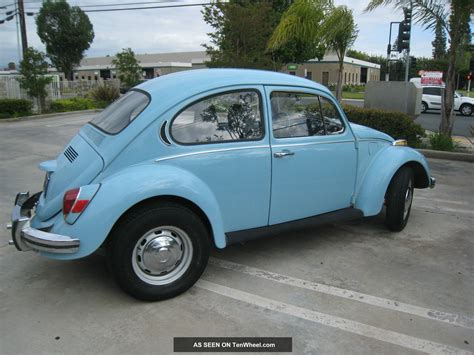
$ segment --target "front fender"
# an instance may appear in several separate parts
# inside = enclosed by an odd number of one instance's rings
[[[74,254],[50,255],[45,256],[57,259],[76,259],[89,255],[99,248],[105,240],[114,225],[118,220],[129,208],[142,201],[154,197],[168,195],[184,198],[199,206],[209,219],[211,226],[216,247],[222,248],[226,247],[225,237],[221,214],[216,198],[208,186],[201,180],[187,171],[170,165],[153,163],[154,164],[138,165],[132,166],[102,180],[99,190],[87,208],[74,224],[70,225],[64,222],[63,218],[56,218],[53,231],[59,234],[79,238],[81,243],[78,252]]]
[[[382,210],[386,192],[392,178],[399,168],[404,165],[409,164],[417,169],[417,179],[426,179],[426,181],[418,181],[418,186],[429,186],[429,180],[430,176],[428,164],[424,156],[420,153],[412,148],[399,146],[389,146],[379,151],[370,164],[356,192],[355,207],[363,212],[364,216],[370,216],[377,215]]]

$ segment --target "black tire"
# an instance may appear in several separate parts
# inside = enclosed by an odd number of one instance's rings
[[[469,104],[463,104],[459,109],[461,115],[466,116],[471,116],[473,112],[473,106]]]
[[[406,166],[399,169],[393,177],[388,187],[385,199],[386,201],[386,214],[385,223],[388,229],[399,232],[404,229],[407,223],[410,213],[413,199],[414,181],[414,177],[413,170]],[[406,206],[407,196],[409,197],[408,206]]]
[[[148,301],[157,301],[173,297],[187,290],[197,281],[205,269],[209,258],[210,246],[208,231],[202,220],[193,212],[189,209],[176,203],[162,203],[158,204],[148,204],[128,214],[118,223],[110,237],[108,248],[109,267],[117,283],[125,292],[138,299]],[[159,254],[164,250],[164,258],[169,258],[175,271],[167,271],[157,270],[153,272],[149,265],[156,266],[161,269],[164,262]],[[186,260],[182,259],[177,261],[169,256],[174,252],[187,254]],[[176,279],[170,279],[159,285],[161,278],[167,277],[177,270],[180,267],[180,272],[175,274]],[[159,237],[166,238],[174,242],[167,244],[159,244]],[[181,244],[176,243],[179,238],[183,238]],[[159,249],[155,248],[157,244],[161,245]],[[166,229],[167,235],[163,234]],[[150,262],[146,265],[146,260]]]
[[[422,107],[421,112],[423,113],[427,112],[428,108],[428,107],[427,103],[423,101],[422,103]]]

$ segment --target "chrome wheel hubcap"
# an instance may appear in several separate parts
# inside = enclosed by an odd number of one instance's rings
[[[462,109],[462,113],[466,115],[470,115],[472,111],[471,107],[467,106],[464,106]]]
[[[410,180],[405,194],[404,211],[403,218],[406,219],[410,210],[411,204],[412,204],[413,194],[413,182],[414,181]]]
[[[188,235],[182,230],[173,226],[163,226],[151,230],[144,234],[137,242],[134,248],[132,258],[132,265],[135,272],[139,278],[148,283],[156,285],[163,285],[168,284],[180,278],[188,269],[192,259],[192,243]]]

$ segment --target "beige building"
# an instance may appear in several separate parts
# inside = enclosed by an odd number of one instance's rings
[[[205,51],[196,51],[192,52],[183,52],[148,54],[137,54],[136,56],[143,70],[144,78],[149,79],[163,75],[180,71],[187,70],[205,68],[205,62],[210,59],[207,55]],[[330,54],[324,57],[321,61],[315,59],[302,64],[288,64],[281,70],[284,72],[313,80],[327,86],[337,83],[338,67],[338,63],[337,56]],[[98,57],[84,58],[81,62],[79,67],[74,70],[74,80],[101,80],[114,79],[118,77],[118,72],[112,63],[114,56],[106,56],[104,57]],[[348,57],[345,57],[344,62],[343,84],[364,84],[371,80],[380,81],[380,65]]]
[[[185,70],[205,68],[205,61],[210,60],[204,51],[197,51],[195,52],[180,52],[170,53],[148,54],[137,54],[136,57],[143,69],[144,78],[149,79],[163,75]],[[102,79],[104,80],[117,78],[118,72],[112,63],[114,56],[106,56],[104,57],[98,57],[84,58],[79,65],[74,71],[74,80],[97,80]]]
[[[314,59],[302,64],[289,64],[284,67],[282,71],[290,74],[308,78],[309,79],[320,83],[326,86],[332,85],[336,85],[338,77],[339,65],[337,55],[328,54],[320,61]],[[357,85],[364,84],[370,81],[380,81],[380,65],[373,63],[348,57],[344,57],[344,70],[342,80],[343,84],[353,84]]]

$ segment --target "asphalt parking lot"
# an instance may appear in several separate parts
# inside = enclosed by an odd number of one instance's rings
[[[8,244],[9,236],[7,230],[0,228],[0,354],[76,353],[80,354],[99,353],[171,353],[175,336],[292,336],[294,354],[363,353],[389,354],[442,353],[466,353],[474,351],[474,201],[474,164],[430,159],[433,175],[438,179],[435,190],[417,190],[409,223],[402,233],[391,233],[384,228],[382,216],[373,218],[301,231],[213,251],[210,264],[198,284],[181,296],[163,302],[145,303],[130,298],[117,287],[108,272],[104,255],[98,253],[82,260],[62,262],[45,259],[32,252],[20,253]],[[26,190],[40,191],[44,174],[35,168],[39,162],[54,158],[90,116],[71,116],[10,123],[0,122],[0,226],[7,224],[15,193]]]

